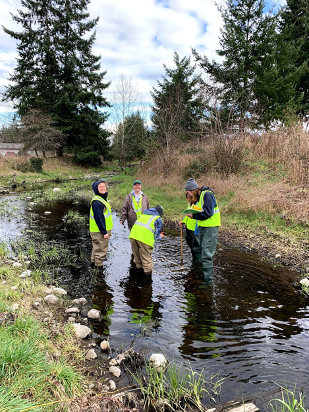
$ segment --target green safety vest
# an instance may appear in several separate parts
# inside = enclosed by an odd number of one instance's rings
[[[106,231],[107,231],[111,230],[113,226],[112,213],[110,204],[104,199],[101,197],[97,195],[96,195],[92,198],[91,203],[90,214],[89,218],[90,232],[100,232],[95,220],[92,207],[92,202],[96,200],[100,201],[105,207],[105,211],[103,214],[105,219]]]
[[[195,231],[196,224],[197,220],[189,218],[188,216],[185,216],[182,222],[183,223],[184,223],[187,229],[193,231]]]
[[[131,230],[129,238],[131,239],[131,238],[142,242],[152,247],[154,246],[155,238],[155,229],[154,222],[161,216],[153,215],[142,214],[137,220],[133,226]]]
[[[198,206],[202,208],[204,203],[204,196],[206,192],[209,192],[213,194],[215,198],[216,202],[216,206],[214,208],[214,214],[209,218],[205,220],[198,220],[198,226],[203,227],[214,227],[221,226],[220,212],[216,198],[214,194],[211,190],[206,190],[201,193],[201,195],[198,204]]]
[[[135,198],[134,193],[132,196],[132,205],[135,212],[137,216],[137,217],[141,216],[142,212],[142,195],[140,195],[140,200],[138,204]]]

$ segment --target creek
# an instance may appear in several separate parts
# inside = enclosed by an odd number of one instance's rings
[[[20,208],[20,212],[9,221],[2,216],[0,240],[19,237],[24,230],[41,231],[51,240],[66,244],[77,256],[75,261],[51,271],[59,286],[64,287],[72,298],[86,297],[90,306],[100,309],[104,319],[99,323],[92,322],[94,338],[100,339],[109,336],[111,348],[120,350],[131,347],[146,354],[163,353],[169,359],[181,363],[190,362],[193,370],[199,372],[203,370],[207,381],[211,376],[220,372],[220,377],[226,377],[222,387],[221,402],[247,395],[276,388],[278,384],[285,386],[309,389],[308,349],[309,345],[309,307],[295,292],[292,282],[299,278],[299,274],[278,266],[273,266],[255,254],[243,252],[237,249],[223,247],[219,242],[215,258],[214,279],[212,285],[205,287],[197,271],[192,268],[190,253],[184,241],[184,264],[181,266],[180,245],[180,234],[167,230],[167,238],[155,244],[153,255],[154,269],[151,279],[135,274],[131,264],[131,253],[128,230],[120,225],[118,215],[113,215],[114,227],[105,268],[104,275],[96,277],[89,264],[82,256],[90,259],[91,243],[87,226],[75,232],[66,230],[62,219],[66,211],[77,210],[82,216],[88,216],[88,208],[58,201],[45,206],[33,205],[31,213],[36,215],[30,219],[26,200],[21,200],[16,193],[1,198],[0,202],[8,200]],[[45,211],[50,211],[50,215],[45,215]]]

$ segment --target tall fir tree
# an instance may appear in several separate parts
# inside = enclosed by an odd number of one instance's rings
[[[301,74],[298,79],[296,88],[301,93],[303,93],[303,97],[300,110],[303,113],[308,112],[309,108],[309,5],[308,0],[287,0],[285,5],[282,10],[280,21],[280,29],[282,41],[292,44],[298,49],[296,61],[295,63],[297,68],[301,68]]]
[[[221,112],[225,113],[226,118],[235,118],[234,126],[239,131],[244,131],[248,125],[252,127],[262,124],[267,128],[274,119],[279,118],[290,105],[294,110],[299,103],[301,97],[293,87],[299,72],[295,72],[294,62],[296,54],[296,49],[279,41],[277,32],[278,22],[278,17],[269,12],[265,13],[265,2],[261,0],[226,0],[224,4],[219,6],[224,25],[221,31],[220,45],[221,49],[217,50],[217,54],[224,59],[221,64],[215,61],[210,62],[207,57],[202,57],[193,49],[193,53],[196,59],[209,76],[215,88]]]
[[[89,146],[94,148],[104,156],[108,156],[108,133],[101,128],[108,116],[99,109],[109,105],[107,101],[103,96],[103,92],[110,84],[103,81],[106,72],[100,72],[100,56],[92,55],[92,49],[95,39],[95,32],[89,34],[97,24],[99,18],[88,20],[89,16],[87,9],[90,0],[22,0],[23,10],[18,10],[18,15],[12,15],[13,19],[24,28],[21,32],[17,32],[3,28],[6,33],[17,40],[17,49],[19,56],[16,67],[9,80],[12,82],[4,94],[4,99],[11,99],[14,103],[19,115],[24,115],[31,109],[38,109],[51,115],[60,129],[68,136],[68,145],[76,148]]]
[[[161,137],[166,140],[168,134],[172,134],[181,138],[186,139],[199,132],[199,123],[202,116],[202,101],[199,95],[200,85],[200,76],[195,73],[196,66],[191,66],[190,58],[185,57],[181,60],[175,51],[174,56],[175,69],[169,69],[165,64],[164,67],[166,73],[162,81],[157,81],[158,87],[153,89],[151,95],[153,99],[152,116],[153,129],[156,136]]]

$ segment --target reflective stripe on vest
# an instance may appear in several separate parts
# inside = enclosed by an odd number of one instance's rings
[[[93,211],[92,206],[92,202],[96,200],[100,201],[104,205],[106,209],[104,213],[103,213],[105,220],[106,231],[111,230],[113,227],[112,213],[110,204],[104,199],[101,197],[96,195],[92,198],[91,203],[90,213],[89,220],[90,228],[90,232],[100,232],[95,220]]]
[[[220,213],[218,205],[216,198],[214,194],[211,190],[206,190],[201,193],[201,195],[198,204],[198,206],[202,208],[204,203],[204,196],[206,192],[207,192],[211,193],[214,197],[216,202],[216,206],[214,208],[214,214],[209,218],[205,220],[198,220],[198,226],[203,227],[214,227],[221,226],[221,222]]]
[[[142,214],[137,220],[133,226],[131,230],[129,238],[131,239],[131,238],[142,242],[152,247],[153,247],[155,240],[155,227],[154,222],[161,216],[154,215],[150,215]]]
[[[134,195],[132,195],[132,205],[133,209],[135,212],[137,216],[137,217],[141,216],[142,212],[142,195],[140,196],[140,200],[139,205],[137,202]]]

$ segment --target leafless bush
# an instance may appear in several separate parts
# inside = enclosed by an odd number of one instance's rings
[[[216,162],[216,167],[220,173],[223,177],[227,177],[232,174],[239,172],[243,164],[244,154],[244,149],[245,135],[243,134],[233,135],[235,136],[222,134],[213,136],[212,140],[214,148],[214,154]]]

